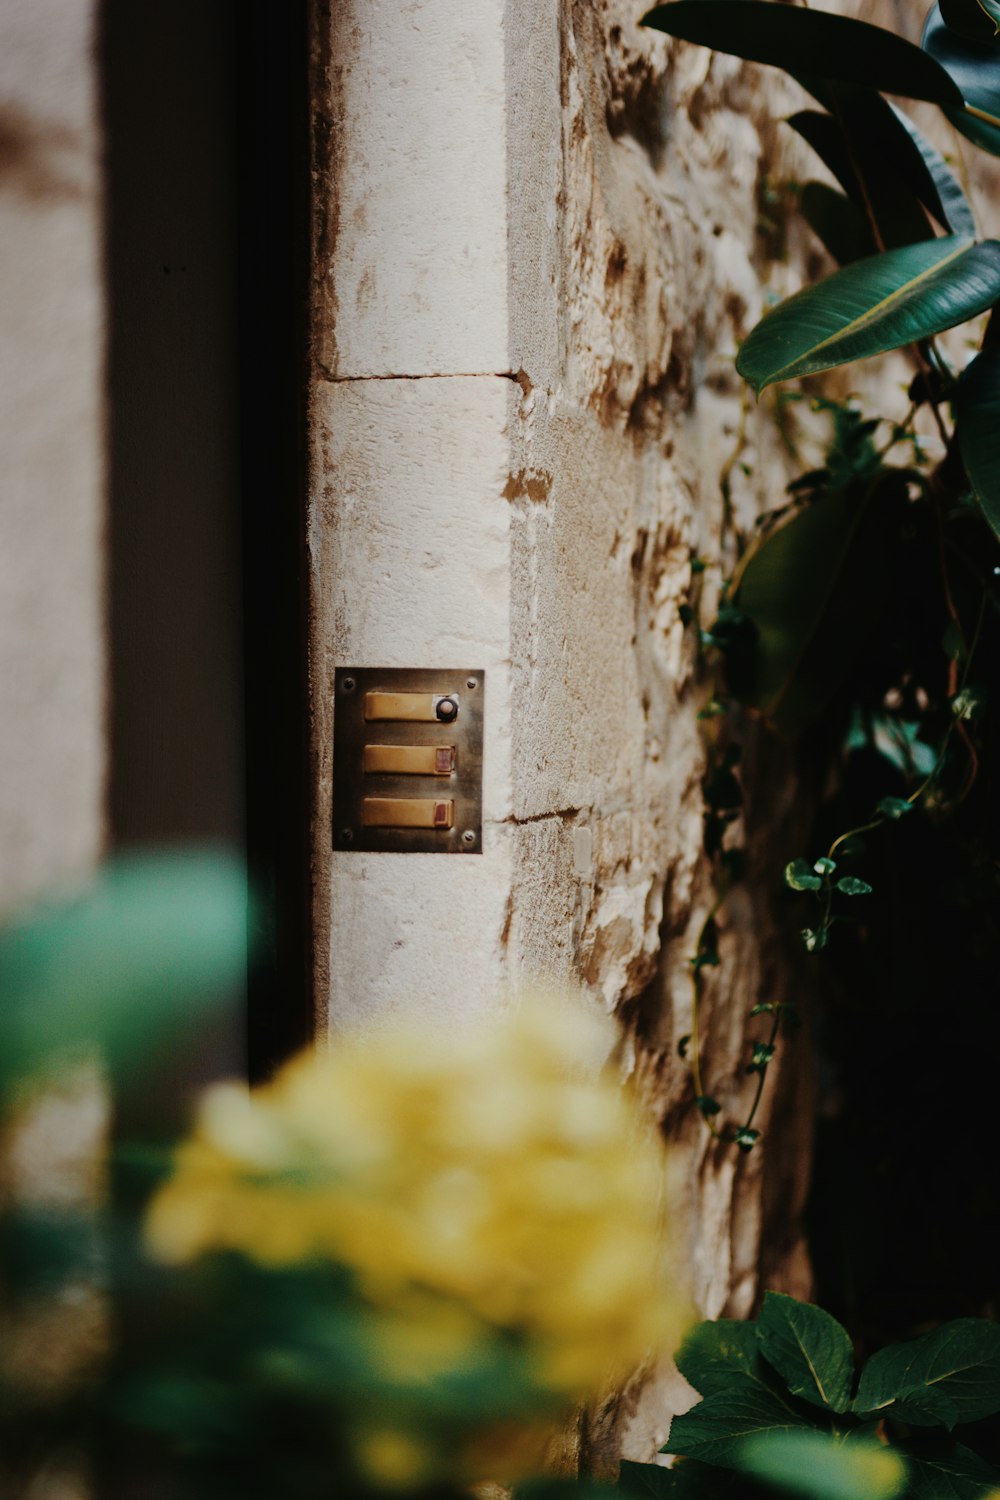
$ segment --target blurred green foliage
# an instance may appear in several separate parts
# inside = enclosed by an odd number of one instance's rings
[[[115,862],[86,886],[11,919],[0,933],[0,1109],[9,1167],[0,1219],[0,1494],[45,1497],[61,1472],[77,1475],[96,1500],[221,1500],[459,1496],[475,1477],[525,1475],[541,1468],[552,1421],[607,1375],[617,1356],[633,1364],[683,1313],[678,1302],[654,1305],[661,1223],[656,1205],[662,1165],[655,1142],[637,1143],[628,1104],[615,1080],[573,1072],[606,1053],[605,1018],[571,1017],[554,1001],[449,1046],[392,1037],[374,1048],[305,1054],[260,1090],[219,1083],[203,1095],[193,1134],[174,1109],[147,1134],[135,1134],[127,1110],[110,1140],[87,1143],[67,1101],[91,1100],[90,1130],[102,1104],[152,1090],[169,1054],[194,1045],[205,1022],[229,1005],[246,966],[247,896],[240,866],[216,854],[164,854]],[[540,1479],[524,1487],[533,1500],[560,1500],[569,1483]],[[38,1179],[25,1185],[11,1165],[30,1137]],[[78,1181],[67,1184],[59,1158],[69,1148]]]
[[[791,1494],[817,1500],[989,1500],[1000,1488],[1000,1469],[979,1455],[956,1432],[1000,1410],[1000,1325],[982,1318],[956,1319],[912,1341],[887,1347],[871,1357],[856,1378],[854,1351],[845,1329],[824,1310],[785,1295],[767,1293],[757,1322],[726,1320],[699,1323],[688,1333],[676,1358],[681,1373],[703,1398],[688,1412],[674,1418],[665,1452],[679,1456],[674,1468],[635,1464],[622,1466],[626,1488],[648,1499],[712,1500],[716,1495]]]

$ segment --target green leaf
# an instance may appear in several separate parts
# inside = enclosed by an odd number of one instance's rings
[[[668,1441],[663,1451],[686,1456],[724,1467],[739,1466],[742,1445],[746,1438],[781,1431],[811,1430],[813,1425],[801,1416],[776,1393],[755,1381],[738,1381],[708,1396],[690,1411],[673,1419]]]
[[[921,725],[919,720],[906,720],[885,712],[861,712],[860,705],[855,705],[850,728],[844,742],[845,750],[874,749],[904,775],[916,775],[922,778],[930,776],[937,763],[937,751],[919,738]]]
[[[873,888],[868,882],[853,876],[844,876],[836,882],[836,889],[847,896],[854,896],[870,894]]]
[[[813,868],[819,875],[824,876],[833,873],[836,868],[836,861],[826,856],[822,856],[815,861]]]
[[[676,1494],[676,1485],[674,1471],[658,1464],[641,1463],[625,1460],[620,1465],[619,1483],[620,1489],[626,1493],[642,1497],[646,1500],[651,1496],[655,1500],[666,1500]],[[517,1491],[514,1500],[518,1500]]]
[[[839,145],[834,143],[828,126],[823,140],[831,144],[834,157],[827,159],[821,140],[812,142],[859,209],[863,211],[866,227],[873,209],[883,238],[880,246],[872,238],[869,252],[908,242],[892,223],[892,205],[902,203],[892,185],[897,178],[944,229],[975,235],[974,218],[963,190],[941,154],[925,138],[905,113],[872,91],[829,82],[803,71],[793,76],[834,117],[841,130]],[[926,233],[909,236],[913,240],[929,237]]]
[[[921,1338],[884,1349],[870,1359],[863,1370],[853,1410],[863,1414],[897,1414],[916,1425],[942,1424],[950,1428],[956,1422],[977,1421],[1000,1410],[1000,1325],[985,1319],[967,1318],[950,1321]]]
[[[975,236],[974,219],[964,192],[939,152],[928,142],[907,115],[875,93],[805,78],[803,82],[831,114],[825,117],[808,111],[790,121],[803,120],[802,132],[865,216],[873,209],[885,247],[928,237],[928,224],[906,202],[906,193],[925,207],[944,229]],[[923,233],[912,232],[922,223]]]
[[[1000,346],[990,345],[982,350],[963,372],[956,395],[956,433],[963,463],[971,485],[985,517],[996,536],[1000,539]]]
[[[743,1126],[736,1130],[733,1137],[735,1143],[742,1152],[746,1153],[753,1149],[760,1137],[760,1132],[748,1126]]]
[[[864,213],[851,199],[824,183],[811,181],[805,184],[799,197],[799,209],[804,218],[832,258],[842,266],[872,255],[877,249]]]
[[[980,715],[987,702],[988,695],[985,687],[978,685],[970,685],[957,693],[951,703],[951,709],[954,716],[962,721],[973,721]]]
[[[986,45],[994,43],[1000,36],[1000,4],[995,0],[941,0],[941,15],[947,26],[967,40]]]
[[[644,16],[641,24],[756,62],[776,65],[794,73],[806,66],[817,76],[945,105],[961,105],[958,90],[941,68],[927,66],[931,59],[903,39],[881,27],[817,10],[795,8],[765,0],[677,0],[655,7]]]
[[[822,888],[822,879],[812,871],[807,860],[803,858],[799,858],[786,865],[784,873],[785,884],[792,889],[798,891],[816,891]]]
[[[891,1500],[903,1490],[906,1482],[906,1465],[898,1455],[872,1438],[844,1443],[827,1434],[802,1432],[768,1435],[749,1440],[741,1457],[741,1467],[754,1476],[791,1494],[804,1496],[809,1500]]]
[[[995,155],[1000,154],[1000,72],[996,48],[990,45],[979,45],[960,36],[945,24],[936,3],[928,14],[922,38],[922,47],[950,76],[961,93],[966,107],[945,106],[945,111],[955,127],[981,148]],[[969,106],[978,113],[969,113]]]
[[[893,796],[886,796],[881,799],[877,805],[877,812],[892,820],[898,820],[913,811],[913,804],[908,800]]]
[[[776,1049],[773,1043],[758,1041],[753,1044],[751,1061],[746,1069],[746,1073],[759,1072],[763,1073],[773,1059]]]
[[[761,712],[782,737],[793,738],[822,712],[874,635],[886,600],[882,574],[905,512],[905,484],[889,470],[876,483],[859,483],[840,491],[823,494],[764,539],[745,563],[738,587],[739,602],[756,629],[756,639],[737,676],[726,659],[733,694]]]
[[[707,1118],[720,1113],[721,1106],[716,1099],[706,1095],[701,1095],[696,1098],[695,1103],[700,1112]]]
[[[814,110],[802,110],[789,117],[786,122],[801,138],[807,142],[833,174],[852,200],[857,204],[861,195],[858,178],[842,129],[832,114]]]
[[[700,1322],[688,1331],[675,1358],[676,1365],[683,1377],[703,1397],[731,1387],[735,1377],[760,1378],[761,1366],[756,1325],[752,1322],[727,1319]]]
[[[195,1020],[227,1003],[246,963],[247,897],[244,873],[236,861],[212,852],[180,852],[173,854],[132,856],[110,863],[78,894],[39,906],[10,921],[0,932],[0,1069],[8,1074],[58,1069],[68,1052],[97,1045],[112,1066],[127,1066],[132,1072],[158,1043],[183,1037]]]
[[[907,1462],[908,1480],[907,1496],[915,1500],[988,1500],[1000,1485],[1000,1472],[964,1446],[955,1443],[945,1455],[930,1456],[903,1449]]]
[[[808,952],[815,952],[827,948],[829,940],[829,934],[826,926],[816,929],[807,928],[800,930],[804,946]]]
[[[910,138],[926,172],[923,187],[914,187],[921,201],[934,215],[940,225],[955,234],[976,235],[976,227],[971,207],[961,186],[943,157],[902,110],[890,104],[888,108]]]
[[[792,1394],[839,1413],[849,1409],[854,1371],[853,1349],[847,1333],[833,1317],[818,1307],[779,1293],[767,1292],[758,1322],[758,1329],[761,1351],[786,1382]]]
[[[964,322],[989,308],[1000,294],[1000,242],[989,240],[976,244],[966,236],[949,236],[892,250],[854,263],[787,299],[757,325],[740,348],[736,367],[758,393],[771,383],[813,373],[915,342]],[[709,6],[723,0],[696,0]]]
[[[875,219],[880,245],[870,231],[868,253],[929,239],[933,230],[922,205],[939,209],[938,197],[918,149],[885,100],[872,92],[833,85],[821,90],[829,100],[830,115],[808,110],[791,117],[789,123],[812,145],[868,222],[869,212]]]

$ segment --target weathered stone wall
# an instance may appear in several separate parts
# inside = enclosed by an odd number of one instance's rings
[[[522,377],[512,481],[514,572],[512,749],[518,858],[512,890],[511,958],[521,971],[577,975],[627,1022],[635,1067],[673,1145],[684,1209],[678,1225],[699,1306],[707,1315],[749,1315],[764,1283],[805,1293],[809,1278],[796,1224],[808,1171],[808,1044],[802,1040],[768,1086],[760,1124],[767,1145],[747,1157],[714,1143],[692,1107],[693,1086],[677,1045],[692,1028],[690,957],[714,893],[702,846],[705,732],[696,715],[710,693],[710,675],[698,670],[697,626],[684,625],[679,606],[689,602],[709,624],[719,583],[732,567],[735,532],[781,498],[788,473],[770,403],[750,407],[733,367],[736,344],[761,313],[763,283],[782,289],[798,272],[773,254],[784,238],[775,189],[782,175],[773,116],[782,85],[731,60],[642,31],[627,4],[565,4],[561,14],[558,363],[537,385]],[[737,726],[748,748],[744,779],[751,805],[751,880],[734,891],[720,913],[722,965],[707,981],[701,1029],[705,1083],[732,1118],[747,1109],[753,1086],[745,1071],[754,1002],[792,998],[767,901],[776,851],[795,846],[795,785],[787,752]],[[653,1382],[590,1420],[584,1439],[591,1462],[621,1451],[645,1458],[681,1391]],[[720,481],[728,474],[735,523],[727,529]],[[693,556],[707,564],[697,588],[690,569]]]
[[[311,544],[316,785],[316,927],[321,939],[320,1005],[332,1024],[379,1024],[402,1008],[456,1018],[538,978],[578,981],[624,1021],[623,1067],[636,1073],[672,1144],[680,1191],[677,1231],[702,1311],[746,1316],[764,1284],[804,1292],[809,1280],[797,1224],[808,1168],[808,1041],[777,1066],[759,1120],[767,1145],[746,1156],[713,1143],[696,1111],[679,1040],[693,1028],[689,958],[714,895],[702,843],[705,742],[697,714],[710,691],[683,603],[710,619],[740,531],[780,498],[788,474],[772,403],[749,404],[732,367],[736,343],[761,313],[763,281],[779,291],[795,283],[802,255],[785,259],[775,124],[782,85],[750,68],[641,30],[625,0],[494,0],[466,7],[424,0],[405,9],[349,0],[317,30],[317,227]],[[332,668],[338,665],[483,666],[487,673],[486,816],[483,859],[331,853]],[[736,889],[720,913],[722,965],[708,979],[702,1023],[706,1084],[735,1118],[749,1105],[748,1013],[755,1001],[788,998],[793,982],[781,960],[767,898],[774,876]],[[795,781],[789,754],[746,731],[751,861],[766,872],[774,851],[797,846]],[[649,1455],[685,1392],[668,1377],[644,1382],[587,1419],[582,1439],[589,1460]],[[728,525],[720,482],[729,476],[732,514]]]

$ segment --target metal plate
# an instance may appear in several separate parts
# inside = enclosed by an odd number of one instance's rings
[[[477,854],[482,853],[482,781],[485,675],[480,669],[342,668],[335,672],[333,791],[333,845],[341,851]],[[451,828],[365,826],[364,799],[449,799],[455,803]],[[424,747],[435,753],[439,747],[454,747],[454,767],[450,775],[365,771],[365,747]],[[421,718],[366,719],[366,702],[371,704],[370,694],[413,694],[458,700],[458,716],[443,722],[422,713]],[[401,714],[409,712],[405,700],[398,709]]]

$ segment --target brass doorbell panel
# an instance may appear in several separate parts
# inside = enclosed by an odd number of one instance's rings
[[[336,669],[334,717],[334,848],[346,851],[480,854],[482,838],[482,777],[485,679],[482,670],[344,668]]]

